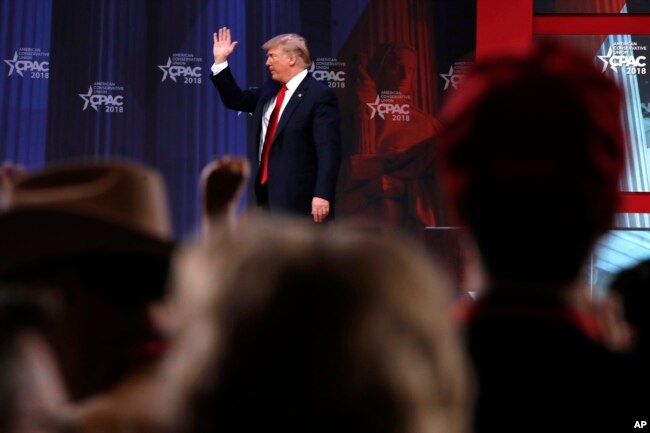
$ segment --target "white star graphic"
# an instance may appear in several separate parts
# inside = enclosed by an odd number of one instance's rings
[[[15,68],[15,65],[16,61],[17,63],[18,57],[17,53],[15,50],[13,60],[4,60],[4,61],[10,68],[9,72],[7,76],[11,76],[14,70],[15,69],[16,69],[17,74],[19,74],[22,78],[23,76],[22,71],[19,70]]]
[[[454,74],[454,70],[453,66],[454,65],[450,66],[449,72],[446,74],[440,74],[440,75],[445,81],[445,85],[443,89],[443,90],[447,90],[451,84],[455,89],[456,87],[452,82],[452,78]]]
[[[80,97],[85,101],[83,109],[83,111],[85,111],[90,103],[91,107],[97,111],[96,105],[91,103],[90,98],[92,95],[92,85],[90,86],[87,94],[79,94]]]
[[[380,98],[378,94],[374,103],[367,103],[365,104],[369,106],[372,111],[371,116],[370,114],[370,119],[373,119],[376,114],[377,114],[383,119],[384,119],[384,115],[380,112],[378,110],[378,106],[380,103]]]
[[[617,72],[617,71],[616,67],[612,66],[609,61],[613,54],[612,47],[610,47],[607,53],[607,55],[601,56],[597,56],[603,63],[602,72],[604,73],[607,69],[608,65],[613,71]]]
[[[166,65],[158,65],[158,68],[162,70],[163,72],[163,76],[161,80],[162,83],[168,76],[168,74],[172,81],[176,82],[176,78],[173,76],[169,74],[169,68],[170,68],[171,64],[171,58],[169,57]]]

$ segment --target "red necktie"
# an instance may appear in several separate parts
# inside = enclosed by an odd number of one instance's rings
[[[280,112],[287,88],[284,84],[278,92],[275,106],[271,114],[267,128],[262,151],[260,184],[265,184],[268,178],[268,161],[270,149],[277,127]]]

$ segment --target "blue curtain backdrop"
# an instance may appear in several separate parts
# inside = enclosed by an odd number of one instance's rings
[[[52,15],[52,0],[0,0],[0,52],[3,60],[0,64],[3,68],[0,74],[0,161],[11,161],[18,162],[30,168],[42,166],[46,157],[45,146],[46,126],[48,110],[48,95],[50,52],[50,42]]]
[[[245,28],[246,8],[244,2],[209,0],[180,2],[171,0],[158,1],[96,0],[55,0],[52,15],[53,74],[50,81],[50,100],[47,141],[47,159],[51,161],[92,156],[96,158],[111,157],[124,157],[144,162],[161,170],[167,181],[175,230],[179,236],[184,236],[196,226],[198,211],[198,180],[200,169],[216,155],[245,153],[247,139],[246,120],[223,108],[206,76],[211,65],[212,33],[219,23]],[[238,78],[243,82],[246,69],[246,56],[233,57],[232,62]],[[90,93],[113,98],[115,103],[86,104],[83,96]],[[241,32],[240,43],[246,48],[246,32]]]

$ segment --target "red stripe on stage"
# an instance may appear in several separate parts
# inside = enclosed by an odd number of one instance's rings
[[[554,14],[552,15],[536,15],[533,19],[533,33],[539,35],[545,34],[550,35],[554,34],[565,35],[571,34],[576,35],[586,34],[593,35],[626,34],[634,34],[645,35],[650,34],[650,15],[618,14],[588,14],[576,15],[570,14],[562,15]]]
[[[618,212],[625,213],[650,213],[650,192],[623,192],[619,206]]]

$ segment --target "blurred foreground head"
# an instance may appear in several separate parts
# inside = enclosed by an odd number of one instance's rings
[[[140,352],[152,334],[147,309],[150,303],[162,297],[169,261],[173,246],[163,180],[155,170],[131,162],[111,161],[107,162],[82,162],[53,165],[27,175],[15,182],[8,191],[5,207],[0,212],[0,290],[10,286],[15,290],[30,291],[32,297],[44,297],[56,312],[50,327],[54,349],[57,353],[71,397],[76,400],[106,389],[130,371],[144,355]]]
[[[446,130],[441,140],[440,155],[444,186],[461,224],[468,226],[478,245],[488,276],[494,279],[548,283],[568,283],[575,279],[594,241],[610,227],[618,200],[618,182],[624,166],[624,144],[621,122],[621,94],[615,83],[597,69],[590,58],[570,47],[546,41],[534,45],[526,52],[489,58],[477,63],[460,88],[446,103],[442,115]]]
[[[168,412],[190,432],[257,432],[261,430],[288,432],[465,432],[468,400],[466,366],[447,311],[450,286],[446,276],[426,259],[422,249],[384,233],[366,233],[338,228],[319,230],[293,222],[270,221],[265,224],[250,221],[245,232],[217,237],[206,245],[187,250],[180,256],[174,282],[174,298],[182,322],[168,365],[172,387],[166,392],[187,412],[182,416]]]

